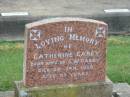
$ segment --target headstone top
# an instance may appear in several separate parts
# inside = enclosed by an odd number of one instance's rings
[[[102,21],[95,20],[91,19],[80,18],[72,17],[59,17],[55,18],[45,19],[31,23],[26,24],[26,27],[29,28],[33,27],[34,26],[38,26],[49,23],[52,23],[64,21],[76,21],[85,22],[96,23],[106,25],[108,25]]]
[[[32,23],[26,25],[25,43],[24,66],[24,84],[27,86],[38,86],[66,84],[75,84],[101,81],[105,81],[105,77],[106,73],[105,71],[106,59],[106,40],[107,24],[103,22],[98,21],[89,19],[63,17],[65,18],[59,18],[47,19],[40,21]]]

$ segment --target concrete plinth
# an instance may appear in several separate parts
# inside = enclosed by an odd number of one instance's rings
[[[60,85],[51,86],[37,87],[28,88],[23,85],[22,81],[16,81],[15,84],[15,97],[112,97],[112,82],[109,80],[107,78],[105,82],[104,82],[88,83],[90,84],[86,83],[82,84],[78,84]]]

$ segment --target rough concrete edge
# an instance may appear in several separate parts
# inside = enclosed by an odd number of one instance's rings
[[[130,96],[130,86],[128,83],[114,83],[113,86],[113,93],[112,93],[114,97],[120,97],[120,95],[129,95],[128,97]],[[122,88],[126,87],[125,88],[125,89]],[[126,97],[128,96],[124,96]],[[118,86],[120,87],[117,87]],[[116,87],[116,88],[115,89],[115,87]],[[121,96],[121,97],[122,97],[123,96]]]
[[[112,81],[107,78],[106,77],[106,81],[101,82],[89,83],[74,84],[70,84],[60,85],[53,85],[49,86],[35,87],[26,87],[24,86],[23,81],[17,81],[13,82],[15,83],[15,97],[19,97],[18,96],[20,93],[22,90],[22,92],[27,93],[25,92],[35,91],[36,89],[36,91],[40,90],[38,91],[46,89],[48,90],[49,89],[53,89],[58,88],[56,89],[66,88],[70,88],[82,86],[80,87],[84,86],[88,86],[87,87],[96,85],[97,86],[103,85],[103,86],[107,85],[106,86],[110,85],[109,86],[108,88],[112,91],[108,91],[111,92],[111,96],[112,94],[113,89],[113,85]],[[17,91],[20,90],[21,90],[21,91]]]

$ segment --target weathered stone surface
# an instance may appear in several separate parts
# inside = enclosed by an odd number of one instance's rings
[[[114,84],[113,87],[113,95],[116,97],[130,97],[130,86],[126,83],[116,83],[118,84]]]
[[[39,86],[66,84],[75,84],[92,82],[105,81],[106,55],[106,38],[107,26],[108,25],[103,22],[89,19],[77,18],[55,18],[51,19],[46,19],[42,21],[36,22],[29,24],[26,25],[26,31],[25,38],[26,36],[25,44],[24,75],[24,84],[27,86],[32,86],[30,87]]]
[[[130,87],[128,83],[117,83],[113,84],[113,92],[130,92]]]
[[[112,97],[112,82],[107,79],[105,82],[99,82],[91,83],[87,84],[89,83],[78,84],[74,85],[76,84],[62,85],[55,85],[51,86],[39,87],[28,88],[24,87],[23,83],[21,82],[15,82],[16,88],[16,94],[15,92],[16,96],[14,97]]]

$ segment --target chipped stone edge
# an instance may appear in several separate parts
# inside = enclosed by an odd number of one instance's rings
[[[25,39],[24,44],[24,56],[23,60],[24,58],[23,63],[23,82],[25,86],[26,82],[25,84],[26,81],[26,63],[27,55],[26,57],[27,51],[27,43],[28,39],[27,36],[28,32],[27,34],[27,28],[25,28],[25,32],[24,35]]]
[[[105,25],[107,25],[105,22],[96,20],[83,18],[73,17],[59,17],[55,18],[52,18],[44,19],[40,21],[38,21],[24,25],[28,28],[31,28],[35,26],[39,26],[43,24],[52,23],[59,22],[72,21],[77,21],[86,22],[97,23]]]

